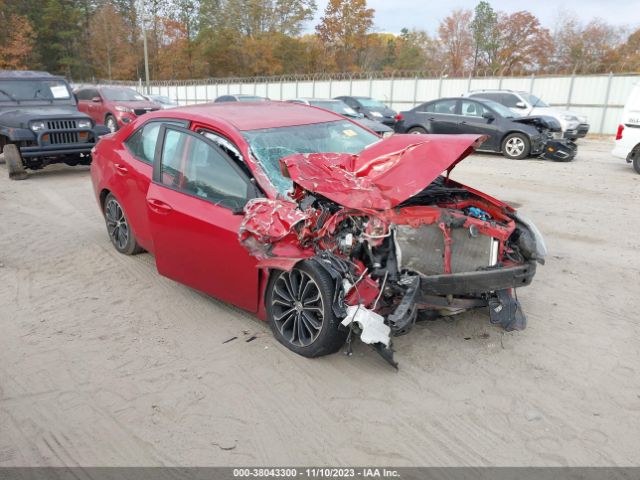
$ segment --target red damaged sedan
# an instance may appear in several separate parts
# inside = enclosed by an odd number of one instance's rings
[[[435,315],[449,315],[473,308],[488,307],[491,322],[510,330],[525,328],[526,320],[513,289],[528,285],[546,254],[545,242],[536,227],[507,204],[448,178],[453,167],[479,147],[485,137],[474,135],[396,135],[384,140],[348,119],[322,109],[290,103],[264,102],[200,105],[150,113],[102,139],[95,148],[91,170],[94,189],[113,245],[121,254],[151,253],[161,274],[244,309],[269,322],[276,338],[293,351],[310,358],[335,352],[356,336],[373,347],[394,366],[391,337],[408,333],[418,319]]]

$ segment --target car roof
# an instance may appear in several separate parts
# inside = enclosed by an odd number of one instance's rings
[[[333,99],[329,98],[318,98],[304,97],[300,97],[293,100],[300,100],[310,102],[330,102],[337,103],[342,101],[338,98]]]
[[[475,93],[498,93],[502,92],[509,93],[515,93],[519,94],[523,93],[527,93],[528,92],[518,90],[506,89],[480,89],[478,90],[472,90],[468,93],[474,94]]]
[[[174,116],[194,121],[226,123],[241,131],[262,129],[330,122],[344,119],[343,117],[327,110],[312,108],[306,105],[288,102],[267,101],[241,103],[233,102],[207,103],[175,108],[168,114],[166,110],[160,113],[155,112],[144,116],[148,118],[155,116],[163,117]]]
[[[0,79],[26,79],[47,78],[49,79],[54,78],[61,79],[62,77],[51,75],[50,73],[43,71],[17,70],[0,70]]]

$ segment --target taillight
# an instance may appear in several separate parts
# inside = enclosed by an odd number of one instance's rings
[[[398,122],[403,120],[404,118],[403,114],[402,113],[398,113],[395,118],[396,121]]]
[[[621,140],[622,138],[622,134],[624,129],[624,125],[620,124],[619,124],[616,135],[615,140]]]

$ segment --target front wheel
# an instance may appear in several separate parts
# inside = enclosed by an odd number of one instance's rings
[[[27,173],[24,166],[20,152],[17,146],[13,144],[6,144],[4,147],[2,152],[6,163],[10,179],[15,180],[23,180],[27,178]]]
[[[638,153],[637,151],[633,159],[633,166],[635,170],[639,175],[640,173],[640,150]]]
[[[424,128],[420,127],[411,127],[413,128],[409,129],[407,133],[410,134],[426,134],[427,132]]]
[[[334,353],[340,349],[346,340],[348,330],[340,328],[340,320],[333,314],[332,301],[335,291],[334,281],[324,269],[312,261],[303,261],[290,271],[277,271],[272,274],[266,291],[266,306],[269,323],[276,339],[292,351],[306,357],[316,357]]]
[[[519,160],[528,157],[530,150],[530,143],[529,139],[526,135],[519,133],[513,133],[506,136],[502,143],[502,153],[506,158]]]
[[[105,121],[105,125],[109,130],[111,133],[115,133],[118,129],[118,125],[116,120],[114,116],[110,114],[106,117]]]
[[[111,242],[118,252],[127,255],[133,255],[143,251],[136,241],[135,236],[129,224],[123,208],[116,198],[110,192],[105,199],[104,208],[104,213],[107,229]]]

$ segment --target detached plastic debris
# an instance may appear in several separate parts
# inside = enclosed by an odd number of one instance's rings
[[[499,290],[493,296],[488,299],[488,305],[491,324],[500,324],[506,331],[523,330],[526,328],[527,321],[519,301],[512,296],[509,290]]]
[[[390,334],[391,330],[390,327],[384,324],[384,317],[360,305],[347,306],[347,317],[341,322],[343,326],[347,327],[353,322],[357,323],[361,330],[360,338],[364,343],[371,344],[382,343],[385,347],[389,347],[391,341]]]

